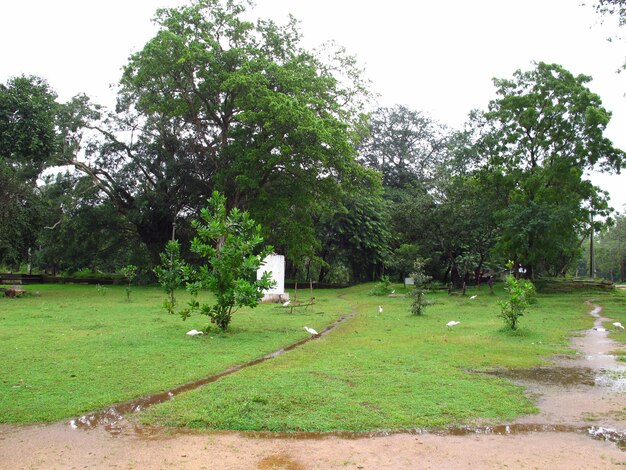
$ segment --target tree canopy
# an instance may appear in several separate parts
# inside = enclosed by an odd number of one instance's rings
[[[339,50],[333,56],[335,62],[323,62],[319,56],[302,48],[295,20],[282,27],[269,20],[249,21],[245,20],[246,4],[238,1],[198,0],[185,7],[158,10],[155,21],[160,30],[140,51],[132,55],[122,77],[117,114],[109,120],[110,129],[100,133],[100,144],[88,148],[93,158],[92,164],[77,167],[94,177],[97,183],[135,223],[142,238],[156,253],[163,248],[173,222],[183,215],[196,211],[215,189],[226,195],[228,207],[247,209],[266,228],[268,240],[295,262],[304,255],[313,256],[317,243],[312,232],[314,213],[340,207],[344,192],[365,186],[377,192],[378,177],[355,162],[354,140],[360,120],[360,101],[366,93],[353,59]]]
[[[500,187],[500,208],[496,214],[500,229],[498,246],[503,255],[527,266],[531,273],[535,268],[555,274],[562,272],[578,253],[580,236],[589,230],[590,214],[607,216],[609,212],[606,194],[586,179],[585,172],[594,169],[619,172],[625,153],[615,148],[610,140],[603,135],[611,114],[602,105],[600,97],[589,90],[586,85],[592,78],[584,75],[574,75],[558,65],[539,62],[533,70],[525,72],[518,70],[512,79],[494,79],[499,97],[490,103],[488,111],[475,116],[473,124],[479,135],[478,148],[484,159],[482,170],[493,181],[497,180]]]

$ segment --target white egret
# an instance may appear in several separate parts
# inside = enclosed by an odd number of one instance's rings
[[[319,334],[315,329],[311,328],[307,327],[309,326],[304,326],[304,330],[306,331],[313,336],[317,336]]]
[[[197,331],[199,330],[192,329],[185,334],[189,336],[203,335],[204,333],[201,331]]]
[[[455,326],[461,323],[460,321],[451,321],[446,324],[446,326],[449,328]]]
[[[477,298],[479,296],[476,295],[474,295],[470,297],[470,300],[473,300]]]
[[[623,325],[619,322],[615,322],[611,323],[617,328],[623,330],[625,329]]]
[[[383,312],[383,308],[380,304],[378,308],[380,314],[384,313]]]
[[[289,300],[288,300],[281,305],[284,307],[286,307],[290,305],[291,301]]]
[[[393,289],[391,293],[391,294],[395,294],[395,289]]]

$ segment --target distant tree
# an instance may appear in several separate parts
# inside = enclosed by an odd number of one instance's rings
[[[594,264],[598,276],[612,280],[622,282],[626,281],[626,216],[622,215],[618,215],[613,226],[609,227],[594,240]],[[589,256],[588,251],[583,259],[587,260]],[[585,264],[585,271],[588,272],[588,268]]]
[[[575,76],[557,64],[538,63],[533,70],[527,72],[517,71],[512,79],[495,79],[498,98],[490,102],[488,112],[473,117],[473,124],[479,131],[478,151],[485,159],[482,171],[496,186],[493,193],[500,195],[500,208],[496,213],[499,230],[498,247],[502,255],[524,265],[530,278],[538,272],[561,273],[578,255],[580,244],[580,235],[589,229],[590,211],[605,217],[609,212],[606,194],[584,178],[585,172],[593,168],[605,171],[620,171],[625,153],[615,148],[603,134],[611,115],[602,105],[600,98],[584,85],[592,79],[584,75]]]
[[[385,262],[389,255],[389,246],[391,238],[391,233],[384,200],[374,192],[369,194],[347,195],[342,202],[340,211],[327,211],[322,214],[317,224],[316,231],[321,244],[319,251],[322,263],[319,280],[324,281],[332,266],[339,263],[348,267],[350,271],[350,280],[354,282],[361,282],[378,278],[382,273]]]
[[[61,173],[53,176],[46,176],[37,188],[39,219],[39,229],[35,235],[34,264],[41,269],[54,274],[88,269],[94,273],[98,272],[113,273],[130,263],[141,266],[150,262],[146,249],[137,235],[135,227],[116,211],[115,207],[95,189],[90,179],[84,176],[67,173]]]
[[[371,116],[369,122],[369,133],[359,146],[359,159],[365,165],[381,172],[383,176],[383,185],[387,187],[401,188],[407,185],[431,180],[434,176],[435,169],[447,155],[448,143],[450,136],[446,128],[421,112],[411,110],[404,106],[397,105],[391,108],[379,108]]]

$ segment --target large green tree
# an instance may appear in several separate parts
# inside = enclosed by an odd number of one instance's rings
[[[293,261],[312,254],[316,244],[313,228],[314,214],[339,208],[344,194],[363,184],[375,187],[378,181],[374,174],[355,163],[354,141],[360,118],[360,105],[365,89],[353,59],[338,50],[330,61],[302,48],[295,20],[282,27],[268,20],[247,21],[246,1],[197,0],[185,7],[158,10],[155,21],[160,31],[140,51],[132,55],[122,77],[117,116],[108,119],[111,127],[91,122],[86,126],[102,131],[99,145],[83,144],[90,154],[89,163],[74,160],[137,226],[139,234],[156,255],[169,237],[171,224],[176,220],[196,211],[215,189],[226,195],[228,207],[244,208],[264,226],[268,240]]]
[[[34,248],[37,229],[40,224],[40,215],[36,182],[43,169],[54,161],[59,148],[59,139],[55,128],[59,105],[56,100],[56,95],[43,78],[31,76],[22,76],[10,79],[6,84],[0,84],[0,208],[0,263],[17,265],[28,257],[29,250]]]
[[[537,271],[555,274],[562,273],[578,254],[581,235],[589,230],[590,213],[605,216],[610,212],[605,194],[585,177],[585,173],[593,169],[604,171],[620,171],[625,153],[615,148],[604,132],[611,115],[602,105],[600,97],[589,90],[586,85],[592,79],[584,75],[575,75],[556,64],[537,63],[531,71],[518,70],[511,79],[495,79],[498,98],[490,102],[488,112],[474,115],[473,124],[479,133],[478,151],[484,158],[483,172],[497,187],[493,194],[500,197],[497,217],[500,229],[498,247],[502,255],[526,266],[527,274],[532,277]]]

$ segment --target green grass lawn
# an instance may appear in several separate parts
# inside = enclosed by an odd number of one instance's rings
[[[626,324],[626,296],[622,293],[587,292],[540,295],[537,304],[522,318],[518,332],[505,331],[498,315],[497,298],[482,290],[475,301],[434,292],[428,296],[435,301],[421,318],[408,315],[409,299],[367,296],[371,284],[338,291],[316,291],[317,305],[293,314],[273,305],[237,313],[228,334],[191,338],[183,333],[206,326],[206,317],[193,317],[185,323],[161,310],[162,292],[155,288],[134,288],[131,303],[126,302],[123,287],[110,287],[102,296],[94,286],[35,286],[41,295],[19,299],[0,299],[0,347],[4,354],[0,369],[0,420],[6,422],[54,421],[196,379],[260,356],[306,336],[304,325],[320,330],[353,307],[358,315],[326,336],[272,360],[241,371],[139,414],[143,422],[211,429],[294,431],[366,430],[435,427],[474,421],[501,421],[535,411],[532,403],[525,397],[521,388],[499,378],[477,374],[471,370],[504,367],[529,367],[543,362],[552,354],[571,352],[567,342],[573,331],[591,327],[592,320],[583,301],[591,298],[606,307],[605,314]],[[462,323],[449,330],[444,324],[455,319]],[[378,305],[385,311],[378,315]]]
[[[291,316],[287,309],[263,304],[255,309],[243,309],[236,313],[228,334],[190,338],[184,334],[189,330],[206,328],[208,317],[197,315],[184,322],[177,316],[167,314],[161,307],[165,295],[157,288],[133,288],[131,303],[127,302],[124,286],[111,286],[100,292],[96,286],[60,285],[28,285],[28,290],[39,294],[18,299],[0,298],[0,422],[22,422],[53,421],[96,410],[121,401],[170,388],[223,370],[233,365],[248,361],[307,336],[303,324],[320,330],[343,314],[351,312],[349,305],[332,293],[316,293],[318,304]],[[180,301],[186,301],[183,291]]]
[[[196,428],[281,431],[312,431],[394,429],[437,427],[465,422],[506,420],[535,411],[533,404],[524,396],[522,389],[504,380],[472,373],[471,370],[501,367],[527,367],[539,364],[552,354],[573,352],[568,348],[571,331],[591,327],[592,319],[586,313],[590,308],[582,303],[590,293],[565,294],[540,296],[539,301],[521,321],[521,328],[516,332],[504,331],[497,313],[496,298],[483,293],[474,301],[441,293],[428,296],[435,302],[422,317],[412,317],[407,314],[408,299],[366,296],[369,285],[347,290],[344,298],[357,308],[358,316],[327,337],[313,342],[274,360],[236,374],[151,409],[141,417],[144,422]],[[611,306],[612,314],[624,316],[625,296],[613,294],[593,293],[597,300]],[[452,319],[462,323],[450,330],[444,325]],[[379,304],[383,306],[383,315],[377,315]]]

